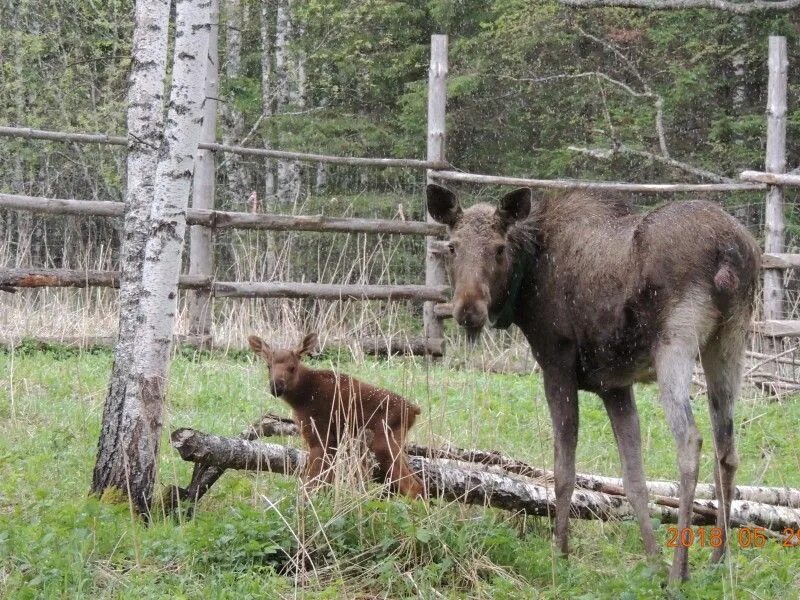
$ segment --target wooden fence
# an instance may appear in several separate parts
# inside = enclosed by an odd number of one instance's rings
[[[244,213],[214,210],[214,155],[220,152],[302,162],[338,164],[369,167],[397,167],[425,170],[428,181],[453,181],[482,184],[559,189],[591,189],[654,194],[692,192],[767,191],[765,277],[764,290],[765,320],[755,327],[767,335],[780,329],[780,335],[800,335],[800,321],[782,321],[783,286],[781,270],[800,266],[800,255],[784,253],[783,194],[784,185],[800,185],[800,175],[785,175],[786,84],[787,73],[785,37],[770,37],[769,74],[768,133],[766,172],[744,171],[740,176],[743,182],[695,184],[685,183],[632,183],[560,179],[550,180],[497,176],[456,171],[446,160],[445,110],[446,106],[447,36],[432,35],[428,96],[427,159],[345,157],[219,144],[213,141],[213,127],[208,126],[202,135],[195,167],[195,182],[192,206],[187,212],[187,224],[192,225],[189,274],[181,277],[180,286],[199,298],[190,297],[191,337],[210,339],[210,297],[265,297],[370,300],[415,300],[424,302],[424,339],[421,347],[442,350],[442,320],[450,315],[446,274],[439,239],[447,232],[445,227],[430,221],[415,221]],[[279,282],[219,282],[213,280],[212,244],[214,231],[233,228],[259,230],[372,233],[426,236],[425,285],[346,285]],[[117,287],[117,272],[73,271],[54,269],[0,269],[0,289],[9,290],[19,287]],[[124,213],[124,203],[34,197],[0,193],[0,207],[58,215],[121,217]],[[93,133],[69,133],[0,126],[0,136],[52,141],[125,146],[133,142],[124,137]],[[216,116],[212,109],[203,120],[213,124]],[[209,69],[216,69],[216,61],[209,61]],[[209,79],[216,81],[216,72],[209,72]]]

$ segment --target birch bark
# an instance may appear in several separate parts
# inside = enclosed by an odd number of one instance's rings
[[[139,466],[138,433],[129,428],[140,413],[139,407],[127,405],[126,389],[132,381],[135,345],[146,241],[148,235],[154,180],[163,130],[163,97],[165,84],[170,0],[138,0],[135,7],[135,25],[133,39],[133,59],[129,83],[127,121],[128,137],[127,174],[124,221],[120,256],[121,266],[119,301],[119,328],[113,368],[103,412],[102,425],[91,489],[96,495],[114,487],[126,494],[131,491],[131,475]]]
[[[177,286],[186,226],[185,215],[202,121],[206,60],[210,25],[209,0],[178,0],[176,4],[176,32],[171,96],[150,199],[142,208],[142,213],[149,211],[149,228],[145,222],[136,232],[148,231],[146,242],[133,248],[143,256],[140,282],[133,282],[130,287],[139,308],[121,316],[121,326],[126,328],[124,340],[121,332],[119,348],[125,349],[124,366],[113,374],[106,412],[116,426],[115,432],[107,431],[105,421],[101,437],[93,489],[97,493],[114,486],[127,495],[137,512],[148,515],[155,481],[163,408],[178,295]],[[166,29],[167,18],[148,21],[144,28],[149,34],[154,27]],[[143,9],[154,6],[149,2]]]

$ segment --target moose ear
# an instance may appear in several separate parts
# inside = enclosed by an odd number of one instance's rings
[[[445,187],[434,184],[429,184],[426,189],[428,211],[433,219],[452,228],[455,224],[462,213],[462,210],[454,193]]]
[[[256,353],[261,354],[268,358],[272,351],[269,345],[263,341],[259,336],[252,335],[248,337],[248,341],[251,349]]]
[[[316,333],[311,333],[306,335],[302,341],[297,353],[300,356],[311,354],[317,347],[318,338]]]
[[[505,221],[510,224],[526,218],[530,212],[531,206],[531,190],[528,188],[520,188],[507,194],[501,199],[496,213]]]

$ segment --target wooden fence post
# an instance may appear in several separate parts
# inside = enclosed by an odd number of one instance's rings
[[[786,134],[787,80],[788,64],[786,38],[781,36],[769,36],[769,68],[767,114],[767,140],[765,165],[767,173],[784,173],[786,165]],[[784,253],[785,238],[784,219],[784,191],[782,185],[769,185],[766,197],[765,216],[765,253]],[[763,299],[765,320],[783,319],[783,270],[769,269],[764,271]]]
[[[432,35],[429,75],[427,135],[427,160],[445,162],[446,133],[445,117],[446,111],[446,79],[448,68],[448,35]],[[442,257],[434,249],[435,237],[426,237],[426,277],[425,282],[427,286],[438,286],[447,284],[447,274]],[[424,330],[426,339],[439,339],[443,337],[443,324],[441,319],[434,314],[435,302],[426,302],[423,309]],[[434,222],[427,210],[427,202],[424,202],[424,210],[427,221]],[[429,169],[427,173],[427,183],[432,182],[432,173]]]
[[[201,142],[212,143],[216,142],[217,101],[219,92],[218,71],[219,0],[210,0],[210,25],[205,87],[205,100],[203,114],[203,122],[200,137]],[[205,149],[198,149],[195,159],[193,182],[192,209],[214,209],[215,185],[215,156],[213,151]],[[205,290],[194,290],[189,292],[188,300],[189,334],[199,347],[211,346],[211,294]],[[213,272],[213,232],[211,228],[201,225],[192,225],[190,231],[190,246],[189,275],[211,276]]]

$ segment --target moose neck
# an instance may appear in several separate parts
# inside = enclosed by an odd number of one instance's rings
[[[517,251],[514,256],[512,263],[512,269],[508,288],[508,292],[502,305],[498,311],[493,311],[488,315],[493,327],[499,329],[507,329],[514,321],[516,310],[517,302],[522,283],[527,271],[529,261],[527,253],[523,251]]]

